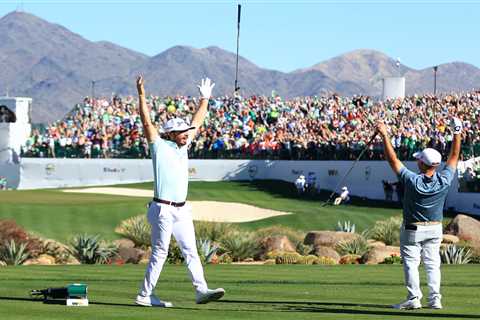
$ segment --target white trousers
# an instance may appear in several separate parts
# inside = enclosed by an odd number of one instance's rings
[[[406,230],[403,225],[401,229],[400,247],[403,264],[405,280],[405,284],[408,292],[407,299],[418,297],[420,300],[423,296],[420,287],[419,271],[418,270],[421,259],[422,259],[425,267],[427,278],[427,283],[429,290],[429,300],[437,297],[441,298],[440,290],[441,276],[440,267],[441,263],[440,254],[440,245],[442,241],[442,224],[436,225],[422,226],[417,226],[417,230]]]
[[[171,235],[173,234],[180,248],[188,269],[194,287],[197,291],[204,292],[207,290],[207,284],[204,277],[203,268],[197,251],[194,228],[192,218],[190,205],[187,204],[181,207],[174,207],[169,205],[151,202],[148,211],[148,220],[151,225],[152,230],[151,235],[151,242],[152,252],[145,274],[144,280],[139,294],[143,296],[148,296],[152,294],[160,275],[162,269],[167,257]]]

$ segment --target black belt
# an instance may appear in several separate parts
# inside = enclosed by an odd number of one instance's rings
[[[164,200],[156,198],[153,198],[153,201],[159,203],[170,205],[176,207],[181,207],[185,205],[185,202],[176,202]]]
[[[418,226],[425,226],[438,225],[442,223],[438,221],[428,221],[426,222],[417,222],[409,224],[406,224],[405,227],[406,230],[417,230],[418,228]]]

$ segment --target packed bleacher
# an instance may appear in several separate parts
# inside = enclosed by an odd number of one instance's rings
[[[466,93],[439,96],[425,95],[385,101],[376,101],[366,96],[343,97],[336,95],[320,97],[304,97],[285,100],[278,96],[226,97],[211,98],[207,119],[190,148],[190,158],[317,160],[350,160],[356,158],[374,133],[371,122],[382,118],[391,128],[392,143],[401,160],[411,160],[414,152],[427,146],[436,148],[446,157],[452,136],[447,128],[450,117],[455,114],[463,119],[465,130],[462,147],[462,155],[464,159],[480,155],[480,90]],[[24,147],[21,156],[34,157],[101,158],[149,158],[148,145],[142,131],[137,99],[131,96],[121,97],[116,96],[111,99],[94,99],[86,98],[63,119],[55,122],[42,129],[35,129]],[[190,120],[198,102],[196,98],[183,96],[168,97],[148,96],[147,103],[151,109],[151,118],[159,128],[168,118],[179,117]],[[382,159],[382,147],[379,137],[362,157],[366,160]]]

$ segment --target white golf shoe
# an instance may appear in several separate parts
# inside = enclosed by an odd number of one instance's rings
[[[418,309],[422,308],[422,306],[420,300],[416,297],[409,299],[402,302],[398,304],[393,305],[392,307],[395,309]]]
[[[160,300],[159,298],[154,295],[146,296],[146,297],[139,295],[137,295],[135,302],[138,305],[152,307],[165,307],[163,308],[173,307],[173,304],[170,302]]]
[[[441,298],[437,297],[434,298],[429,300],[428,304],[428,308],[435,309],[442,309],[443,307],[441,303]]]
[[[207,291],[205,292],[196,291],[196,303],[199,304],[203,304],[214,301],[218,300],[224,296],[225,292],[226,291],[222,288],[219,288],[215,289],[207,289]]]

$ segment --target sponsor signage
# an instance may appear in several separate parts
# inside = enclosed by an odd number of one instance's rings
[[[118,168],[104,167],[103,170],[104,173],[122,173],[126,172],[126,168]]]
[[[328,169],[328,176],[337,176],[338,174],[338,170],[336,169]]]

